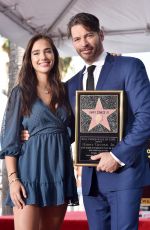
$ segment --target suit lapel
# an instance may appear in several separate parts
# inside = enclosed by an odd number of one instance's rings
[[[85,67],[80,71],[78,79],[78,85],[77,89],[82,90],[83,90],[83,73],[85,69]]]
[[[108,53],[106,57],[106,59],[101,71],[98,82],[96,88],[96,90],[99,90],[103,88],[103,85],[107,78],[110,72],[114,62],[114,57]]]
[[[113,66],[114,62],[114,56],[109,54],[109,52],[106,57],[106,59],[101,71],[99,78],[97,83],[96,90],[98,90],[102,89],[105,82],[107,78],[108,77],[111,70]],[[85,66],[79,73],[78,78],[77,85],[78,83],[77,88],[79,90],[83,90],[83,73],[85,69]]]

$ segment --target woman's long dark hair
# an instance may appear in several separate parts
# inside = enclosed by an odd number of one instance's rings
[[[40,39],[44,39],[48,41],[52,48],[54,55],[54,63],[53,67],[49,73],[49,75],[48,79],[50,87],[51,93],[51,98],[50,107],[53,111],[55,110],[55,106],[56,104],[61,105],[65,103],[65,91],[62,83],[61,82],[60,74],[59,69],[59,55],[57,50],[52,40],[49,36],[41,34],[38,34],[31,38],[31,39],[28,44],[24,54],[23,59],[21,70],[20,70],[18,79],[19,85],[21,89],[22,95],[22,111],[23,115],[29,115],[31,112],[32,106],[35,101],[37,98],[37,85],[38,83],[35,71],[32,65],[31,58],[31,51],[34,44],[34,43]]]

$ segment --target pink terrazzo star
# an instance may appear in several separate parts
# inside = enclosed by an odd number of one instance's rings
[[[101,103],[100,99],[98,99],[96,106],[94,109],[83,109],[82,111],[84,112],[92,118],[91,121],[88,131],[89,131],[93,128],[100,124],[102,125],[110,131],[111,131],[109,123],[107,119],[112,113],[116,111],[116,109],[104,109]]]

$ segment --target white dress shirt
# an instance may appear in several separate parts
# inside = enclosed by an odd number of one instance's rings
[[[94,86],[95,90],[98,82],[98,81],[100,73],[105,62],[105,61],[107,54],[104,50],[101,55],[98,57],[96,61],[91,64],[96,66],[93,73],[94,77]],[[89,65],[85,63],[86,68],[84,72],[83,73],[83,90],[86,90],[87,73],[87,68],[91,65]],[[110,153],[115,160],[121,165],[119,166],[124,166],[125,164],[118,159],[111,151]]]

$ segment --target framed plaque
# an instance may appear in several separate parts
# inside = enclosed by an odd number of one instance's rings
[[[149,165],[150,163],[150,138],[148,141],[147,154],[149,161]]]
[[[75,125],[76,129],[75,138],[75,165],[92,166],[96,166],[99,161],[95,161],[91,160],[91,155],[95,155],[101,152],[107,152],[111,151],[122,138],[123,130],[123,91],[115,91],[76,91],[76,120]]]

